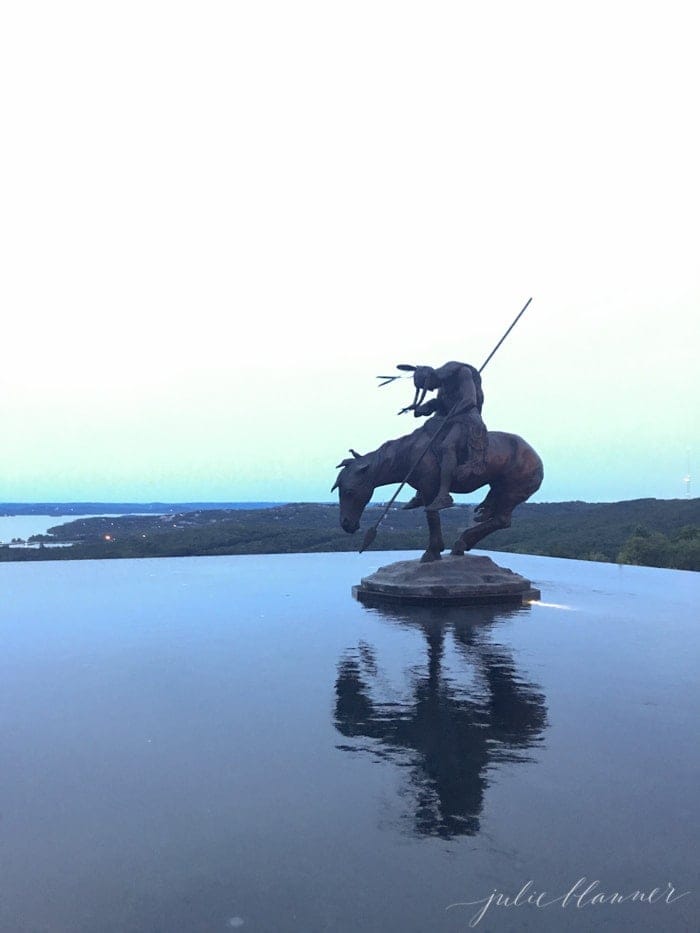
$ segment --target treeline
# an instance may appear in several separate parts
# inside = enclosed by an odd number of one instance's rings
[[[631,500],[614,503],[525,503],[514,512],[512,528],[497,533],[486,541],[489,549],[567,558],[613,562],[622,562],[621,555],[629,540],[640,531],[663,535],[671,541],[686,527],[700,528],[700,498],[667,500],[649,499]],[[648,563],[645,559],[638,562],[650,566],[675,566],[684,569],[700,570],[697,560],[694,567],[677,564]],[[627,551],[630,558],[636,553],[643,556],[647,551]],[[638,561],[624,560],[630,564]]]
[[[617,556],[619,563],[665,568],[672,568],[700,571],[700,526],[685,526],[670,536],[657,532],[652,532],[640,525],[627,540]]]
[[[201,510],[164,516],[132,515],[114,518],[92,518],[56,526],[44,541],[76,542],[69,547],[28,549],[0,547],[0,560],[47,560],[340,551],[358,550],[364,531],[379,519],[380,507],[369,507],[364,514],[361,533],[351,536],[340,530],[338,505],[292,504],[273,508],[238,510]],[[647,499],[615,503],[526,503],[515,511],[512,528],[492,534],[480,543],[482,549],[578,559],[640,564],[700,571],[700,500],[661,500]],[[422,550],[427,544],[427,532],[423,510],[405,511],[393,507],[382,524],[373,550]],[[472,508],[460,506],[441,512],[445,542],[449,547],[464,529],[472,525]]]

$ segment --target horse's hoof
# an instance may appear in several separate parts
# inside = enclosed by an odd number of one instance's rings
[[[452,556],[464,556],[465,552],[464,548],[460,548],[454,547],[450,552]]]
[[[433,562],[436,561],[441,560],[441,554],[439,553],[436,554],[427,550],[422,556],[420,560],[421,563]]]

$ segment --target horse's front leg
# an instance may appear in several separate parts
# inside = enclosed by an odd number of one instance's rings
[[[426,515],[429,532],[429,544],[427,549],[421,558],[421,562],[428,562],[440,560],[442,551],[445,547],[443,538],[439,511],[426,511]]]

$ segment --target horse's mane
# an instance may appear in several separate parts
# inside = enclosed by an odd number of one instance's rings
[[[371,459],[371,466],[377,466],[381,463],[386,466],[392,464],[397,460],[404,462],[415,450],[417,442],[424,436],[427,442],[428,436],[434,434],[444,419],[438,415],[435,415],[408,434],[402,435],[397,438],[386,441],[380,447],[366,455]]]

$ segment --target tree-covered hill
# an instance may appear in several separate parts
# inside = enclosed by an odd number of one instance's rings
[[[351,536],[340,530],[338,505],[306,503],[244,510],[202,508],[168,515],[126,515],[113,518],[91,518],[55,526],[44,542],[71,542],[70,548],[0,548],[0,560],[30,560],[338,551],[357,550],[363,533]],[[484,549],[581,559],[636,562],[700,570],[700,499],[666,500],[646,499],[614,503],[525,503],[515,511],[512,528],[495,533],[482,541]],[[392,508],[381,526],[374,548],[384,550],[423,549],[428,541],[423,510],[409,511]],[[441,512],[445,539],[448,547],[472,521],[472,508],[459,506]],[[379,507],[368,507],[362,521],[363,530],[375,523],[381,513]]]
[[[614,562],[627,539],[640,527],[669,536],[688,526],[700,526],[700,499],[682,499],[672,500],[641,499],[612,503],[586,503],[580,502],[524,504],[516,510],[511,528],[498,533],[488,540],[488,549],[582,559],[603,559]]]

